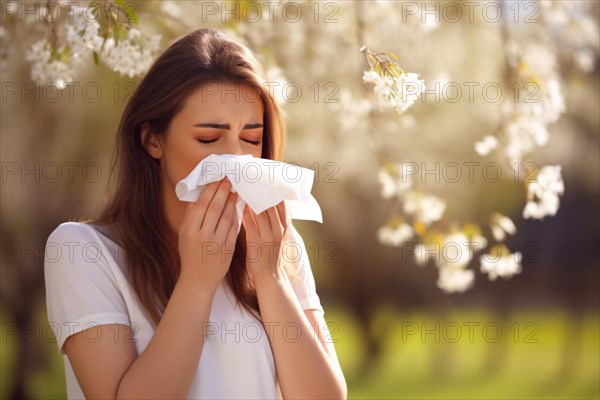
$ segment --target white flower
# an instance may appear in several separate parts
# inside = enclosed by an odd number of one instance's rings
[[[401,196],[413,186],[413,181],[410,175],[403,174],[398,171],[403,171],[402,162],[394,166],[394,174],[390,174],[388,168],[382,166],[378,171],[378,180],[381,186],[381,196],[386,199],[396,196]]]
[[[506,127],[504,131],[508,142],[504,151],[508,158],[513,162],[520,162],[525,154],[527,154],[534,150],[536,146],[543,146],[547,144],[549,135],[545,124],[537,119],[529,118],[524,116],[520,116],[510,122]]]
[[[561,174],[561,165],[556,165],[552,166],[548,165],[541,168],[535,181],[530,182],[528,188],[529,194],[532,194],[539,198],[541,198],[548,193],[557,194],[564,194],[564,183]]]
[[[155,35],[149,38],[143,36],[139,30],[133,28],[129,30],[127,38],[118,42],[111,38],[107,39],[100,54],[101,59],[113,70],[127,76],[132,77],[145,73],[152,63],[154,56],[160,45],[161,35]]]
[[[521,272],[521,267],[520,263],[522,259],[522,255],[519,251],[515,253],[500,257],[494,257],[489,254],[483,254],[480,258],[480,269],[482,273],[488,274],[489,279],[494,280],[499,276],[503,278],[508,278]]]
[[[128,32],[128,38],[129,40],[136,39],[141,37],[141,31],[138,29],[134,28],[130,28]]]
[[[428,243],[420,243],[415,246],[415,259],[418,265],[423,266],[431,259],[435,262],[438,267],[443,270],[464,270],[472,260],[474,250],[485,246],[488,242],[484,237],[476,236],[470,240],[463,232],[457,232],[445,236],[440,242]]]
[[[490,227],[495,240],[500,242],[504,240],[506,236],[506,233],[513,235],[516,233],[516,226],[510,218],[496,212],[492,213]]]
[[[378,81],[375,82],[374,92],[378,97],[381,101],[381,104],[389,105],[394,106],[390,102],[389,98],[393,96],[394,82],[393,78],[387,77],[380,77]]]
[[[474,280],[474,271],[461,269],[440,268],[437,283],[438,287],[447,293],[459,292],[463,292],[472,287]]]
[[[378,229],[377,233],[377,237],[380,242],[385,245],[394,246],[400,246],[404,242],[409,239],[413,236],[413,230],[411,226],[405,223],[401,223],[395,229],[389,226],[385,226]]]
[[[143,73],[149,68],[154,56],[160,45],[160,35],[156,35],[149,38],[144,37],[138,29],[130,27],[126,39],[117,42],[112,38],[105,39],[98,35],[100,26],[87,7],[73,6],[70,10],[70,16],[66,28],[66,45],[56,52],[62,56],[61,60],[51,59],[50,44],[45,40],[34,43],[26,58],[32,62],[32,79],[40,83],[56,82],[61,87],[65,87],[65,82],[73,80],[77,66],[81,66],[85,57],[89,57],[92,52],[97,52],[101,59],[107,66],[115,71],[132,77]]]
[[[529,42],[524,46],[520,46],[515,42],[511,42],[508,47],[509,51],[509,61],[514,68],[516,68],[520,75],[527,79],[535,77],[537,80],[550,78],[555,76],[557,64],[556,57],[548,47],[538,43],[533,42]]]
[[[481,141],[475,143],[474,149],[480,156],[484,156],[490,153],[493,149],[497,147],[498,141],[495,136],[488,135],[484,137]]]
[[[397,113],[402,113],[411,107],[425,89],[424,81],[418,79],[419,74],[413,73],[403,73],[398,77],[381,76],[372,70],[363,72],[363,81],[374,85],[374,91],[379,101],[380,107],[392,107]]]
[[[104,42],[104,38],[98,35],[100,25],[90,12],[88,12],[86,7],[74,6],[70,9],[70,17],[67,26],[67,41],[74,58],[77,62],[81,61],[83,57],[87,56],[93,51],[98,52]]]
[[[528,201],[523,211],[523,217],[528,218],[541,219],[549,215],[555,215],[559,207],[559,195],[564,194],[564,183],[561,174],[561,165],[554,166],[545,166],[540,169],[537,177],[537,181],[528,182],[527,201]]]
[[[435,246],[432,250],[431,244],[420,243],[415,246],[415,260],[419,266],[423,266],[427,263],[430,258],[435,260],[435,256],[438,252],[438,245],[432,244]]]
[[[469,240],[465,234],[461,232],[457,232],[446,236],[440,248],[440,256],[438,259],[438,266],[444,269],[461,269],[467,266],[471,260],[473,256],[472,248],[469,244]]]
[[[375,84],[379,82],[380,78],[380,76],[373,70],[367,70],[369,71],[364,71],[363,76],[363,81],[367,83],[371,83]]]
[[[590,50],[584,49],[586,50],[575,50],[573,56],[576,66],[581,72],[585,73],[589,73],[593,71],[595,66],[596,58],[594,53]]]
[[[511,41],[509,48],[509,62],[515,70],[520,80],[523,84],[522,90],[518,91],[519,95],[512,107],[520,114],[537,120],[543,124],[555,122],[565,111],[564,97],[559,83],[556,56],[545,46],[535,43],[530,43],[522,47]]]
[[[479,250],[485,248],[488,242],[486,238],[484,236],[480,235],[475,235],[471,237],[470,244],[472,250]]]
[[[378,180],[381,186],[381,196],[385,199],[390,198],[397,194],[396,183],[394,179],[388,172],[386,168],[380,168],[378,172]]]
[[[542,202],[528,201],[525,206],[523,212],[523,217],[527,219],[542,219],[548,215],[552,216],[555,215],[558,210],[559,206],[559,200],[557,196],[552,196],[548,195],[550,196],[546,196]]]
[[[526,83],[524,88],[520,91],[518,100],[512,104],[508,104],[506,108],[512,108],[513,113],[521,115],[526,118],[533,119],[544,125],[556,122],[565,111],[565,102],[560,83],[556,78]]]
[[[595,2],[572,1],[568,2],[562,1],[546,1],[539,2],[543,9],[544,18],[547,22],[549,28],[553,31],[560,41],[564,41],[570,48],[598,47],[598,27],[593,9]]]
[[[70,10],[69,17],[66,24],[66,45],[56,50],[56,54],[61,58],[51,57],[51,46],[47,39],[43,39],[33,44],[26,57],[27,60],[32,62],[31,73],[31,79],[41,84],[56,83],[59,88],[64,88],[67,82],[73,81],[77,70],[82,64],[84,57],[90,55],[92,51],[98,51],[105,40],[98,35],[99,25],[87,8],[74,5]]]
[[[556,79],[549,79],[542,84],[540,88],[541,96],[540,98],[541,112],[536,116],[546,123],[552,123],[557,121],[566,110],[564,96],[562,91],[560,82]]]
[[[526,154],[530,153],[537,147],[545,146],[549,139],[547,125],[556,122],[565,111],[565,101],[559,80],[558,65],[555,54],[545,46],[538,43],[529,43],[523,46],[510,41],[509,46],[509,62],[516,72],[518,80],[523,83],[522,89],[518,91],[518,99],[503,104],[503,113],[512,115],[513,119],[505,127],[503,132],[506,138],[506,145],[503,152],[511,163],[520,162]],[[539,215],[534,209],[536,205],[529,205],[528,210],[534,214]]]
[[[424,80],[418,80],[419,74],[413,73],[406,74],[402,74],[400,78],[396,80],[396,88],[398,96],[393,99],[397,102],[393,105],[397,112],[401,113],[407,110],[418,99],[420,95],[425,89]]]
[[[32,63],[31,72],[31,78],[33,81],[44,85],[52,83],[56,84],[61,89],[65,87],[67,82],[73,82],[75,73],[74,67],[71,63],[60,61],[55,59],[51,60],[51,56],[50,43],[45,39],[41,39],[33,44],[30,49],[26,54],[26,59]],[[60,54],[65,51],[64,47],[58,50]]]
[[[433,195],[426,194],[415,190],[410,190],[406,195],[403,206],[403,209],[406,214],[413,215],[417,221],[421,222],[426,226],[440,219],[445,211],[446,205],[445,201]]]

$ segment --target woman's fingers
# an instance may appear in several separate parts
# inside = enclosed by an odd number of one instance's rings
[[[225,238],[227,235],[234,221],[236,211],[237,193],[232,193],[230,192],[226,201],[226,204],[221,215],[215,230],[215,238]]]
[[[231,190],[231,182],[226,178],[222,179],[219,184],[219,185],[209,205],[200,229],[210,233],[214,233],[218,222],[220,218]]]
[[[245,204],[243,212],[243,221],[244,227],[246,231],[250,237],[257,236],[259,235],[259,230],[256,222],[255,215],[249,206]]]
[[[267,210],[268,219],[270,226],[271,234],[274,239],[280,239],[283,228],[281,223],[280,218],[277,207],[272,207]]]
[[[268,236],[272,238],[278,238],[284,234],[287,228],[287,214],[283,200],[279,204],[264,211],[259,214],[254,213],[249,206],[246,205],[244,211],[244,221],[253,221],[253,227],[257,230],[257,234],[262,237]],[[244,227],[248,230],[245,223]]]
[[[238,220],[237,215],[238,214],[234,213],[233,223],[231,224],[227,237],[225,241],[226,243],[227,249],[231,249],[233,252],[235,249],[235,245],[238,234],[238,226],[239,224]]]
[[[285,205],[285,201],[282,201],[276,206],[278,211],[284,234],[287,230],[288,224],[287,215],[287,211]]]
[[[190,204],[187,211],[189,214],[189,224],[187,228],[193,231],[197,231],[201,228],[207,209],[219,186],[219,181],[206,185],[204,189],[196,201],[196,202]]]
[[[267,239],[271,236],[271,228],[269,220],[268,209],[258,214],[252,212],[255,217],[256,222],[258,227],[259,234],[262,238]]]

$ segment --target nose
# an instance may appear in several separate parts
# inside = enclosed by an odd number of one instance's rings
[[[225,146],[223,150],[224,150],[223,153],[229,154],[242,155],[242,151],[240,141],[237,135],[233,134],[231,134],[227,135],[229,136]],[[230,132],[228,133],[232,133],[234,132]]]

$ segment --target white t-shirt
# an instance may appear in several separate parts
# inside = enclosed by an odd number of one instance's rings
[[[58,226],[48,238],[45,249],[45,277],[47,309],[50,327],[54,333],[64,361],[68,399],[84,399],[83,394],[63,346],[69,336],[97,325],[118,323],[130,325],[138,356],[143,352],[154,334],[154,327],[146,316],[126,278],[125,268],[128,264],[123,250],[113,241],[89,225],[77,222],[66,222]],[[276,373],[273,355],[265,327],[242,307],[236,305],[234,296],[224,279],[217,290],[212,304],[207,337],[189,395],[189,399],[282,399]],[[315,284],[304,242],[296,229],[291,224],[288,230],[291,246],[287,247],[286,258],[295,261],[299,279],[290,281],[302,309],[317,309],[323,312]],[[92,342],[97,339],[90,334],[86,339]]]

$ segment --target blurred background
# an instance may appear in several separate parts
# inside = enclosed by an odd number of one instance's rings
[[[469,2],[351,1],[245,2],[174,1],[106,2],[102,4],[134,9],[144,36],[161,35],[159,52],[177,37],[202,27],[218,28],[255,50],[268,73],[288,121],[285,161],[315,170],[313,193],[323,210],[323,224],[307,221],[294,222],[305,241],[322,304],[349,387],[349,398],[500,399],[583,399],[600,397],[599,290],[599,146],[598,3],[594,1],[473,1]],[[101,207],[108,182],[109,162],[119,117],[139,77],[119,73],[107,62],[84,61],[65,88],[42,82],[61,68],[47,63],[34,77],[31,66],[40,66],[40,57],[26,54],[39,39],[65,40],[60,31],[69,20],[65,2],[1,2],[1,214],[2,218],[0,398],[66,398],[63,362],[47,322],[42,255],[47,237],[60,223],[92,217]],[[522,252],[522,271],[509,279],[489,280],[473,259],[474,285],[463,292],[445,293],[436,284],[438,268],[432,261],[421,266],[406,246],[385,246],[376,234],[394,212],[395,204],[382,196],[377,174],[383,163],[410,160],[424,169],[435,170],[436,163],[494,162],[493,154],[481,157],[473,145],[487,135],[501,135],[507,122],[506,104],[515,103],[515,76],[533,68],[537,82],[550,75],[560,83],[564,112],[547,126],[548,143],[532,148],[523,160],[540,165],[561,165],[565,189],[557,214],[540,220],[523,218],[526,190],[507,167],[501,179],[491,182],[477,169],[473,179],[455,182],[416,175],[422,188],[446,201],[444,221],[472,222],[485,229],[487,215],[495,211],[511,218],[518,230],[504,242],[513,251]],[[360,50],[364,44],[373,52],[394,52],[402,69],[420,74],[430,91],[403,114],[374,107],[373,89],[361,79],[369,66]],[[500,100],[481,90],[487,84],[501,89]],[[62,10],[62,18],[46,19],[47,9]]]

